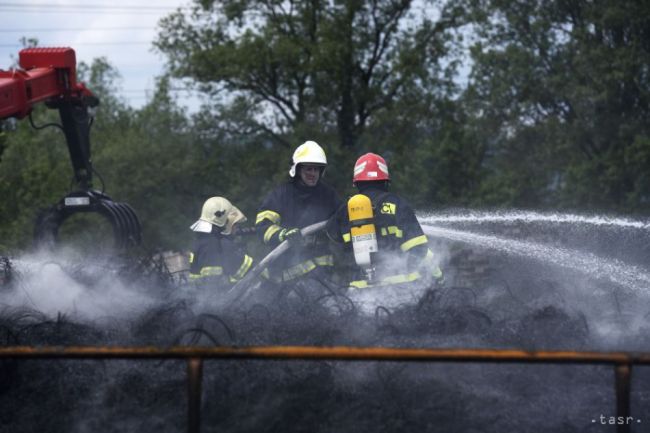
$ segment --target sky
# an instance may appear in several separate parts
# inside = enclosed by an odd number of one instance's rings
[[[159,0],[155,2],[139,0],[44,0],[0,0],[0,69],[7,70],[12,66],[22,46],[19,40],[23,37],[37,39],[40,46],[67,46],[75,49],[78,62],[82,61],[91,64],[94,58],[104,57],[117,69],[123,79],[115,85],[123,99],[134,108],[140,108],[151,98],[155,85],[155,79],[163,73],[165,59],[161,54],[154,52],[152,43],[156,38],[160,19],[180,8],[187,10],[192,0]],[[179,105],[187,107],[191,113],[197,111],[200,105],[200,98],[196,92],[185,90],[183,85],[177,85],[172,91]],[[464,64],[457,79],[462,84],[467,81],[468,66]],[[415,1],[415,9],[425,7]]]
[[[145,104],[153,92],[156,77],[162,75],[165,59],[161,54],[154,52],[152,42],[156,37],[159,20],[179,8],[187,8],[190,0],[160,0],[153,2],[138,0],[59,0],[20,0],[6,1],[0,0],[0,70],[10,69],[22,46],[19,40],[23,37],[39,39],[39,46],[69,46],[75,50],[78,62],[82,61],[89,64],[96,58],[103,56],[118,70],[123,79],[115,86],[121,90],[121,96],[135,109]],[[173,92],[179,103],[191,110],[198,107],[198,100],[194,93],[178,89]]]

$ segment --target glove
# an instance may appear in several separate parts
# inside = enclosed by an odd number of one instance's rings
[[[295,245],[302,243],[302,235],[299,228],[291,228],[289,229],[282,229],[279,233],[278,238],[280,242],[287,240],[290,244]]]

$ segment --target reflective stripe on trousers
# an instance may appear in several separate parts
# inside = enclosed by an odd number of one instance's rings
[[[282,281],[289,281],[296,278],[306,274],[310,272],[318,266],[333,266],[333,255],[325,255],[314,258],[307,260],[306,261],[293,266],[287,269],[282,271]]]

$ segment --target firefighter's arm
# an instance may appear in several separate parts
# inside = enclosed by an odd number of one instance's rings
[[[423,234],[407,240],[400,245],[400,249],[407,254],[408,260],[408,267],[412,270],[419,268],[423,263],[429,250],[427,237]]]
[[[242,251],[242,249],[231,240],[226,238],[222,240],[222,245],[224,253],[223,262],[224,274],[227,276],[230,283],[235,283],[242,279],[249,271],[252,267],[254,261],[252,257]]]
[[[404,202],[400,202],[397,207],[396,212],[396,222],[402,234],[400,248],[402,252],[407,254],[409,258],[409,264],[419,265],[421,261],[425,259],[428,248],[428,240],[421,227],[413,211],[408,204]]]
[[[190,267],[189,271],[190,279],[195,279],[200,277],[200,266],[199,266],[196,253],[192,250],[189,254],[189,261]]]
[[[189,277],[191,281],[206,281],[210,278],[220,277],[223,273],[223,268],[217,265],[211,264],[206,260],[210,252],[203,246],[201,246],[191,252],[190,251],[189,260],[190,266]]]
[[[302,238],[302,235],[299,228],[293,227],[288,228],[280,225],[281,217],[277,212],[268,209],[264,209],[257,214],[256,225],[257,229],[264,244],[275,246],[286,240],[293,241]]]
[[[403,229],[403,241],[399,248],[408,255],[407,264],[410,270],[423,270],[430,273],[439,283],[443,281],[443,272],[435,262],[433,253],[429,247],[428,240],[421,227],[413,211],[407,206],[402,206],[398,213],[398,222]]]
[[[276,246],[285,240],[289,240],[301,238],[301,234],[299,229],[290,227],[288,228],[281,225],[282,218],[274,202],[277,202],[276,194],[274,191],[265,199],[257,214],[255,226],[261,240],[265,245]]]
[[[423,234],[410,239],[413,243],[409,244],[408,241],[404,242],[400,248],[408,253],[407,265],[410,270],[418,270],[429,274],[435,279],[438,284],[442,284],[444,281],[443,273],[439,266],[435,263],[433,252],[429,247],[426,235]],[[415,245],[406,250],[403,248],[408,248],[411,245]],[[418,242],[425,242],[421,244]]]
[[[337,210],[330,218],[325,228],[325,232],[328,238],[337,245],[343,245],[347,249],[351,248],[350,228],[349,219],[347,215],[347,203],[342,203],[337,209]]]
[[[254,261],[253,258],[246,254],[241,257],[240,265],[234,273],[229,273],[229,280],[231,283],[235,283],[244,278],[244,277],[252,267]]]

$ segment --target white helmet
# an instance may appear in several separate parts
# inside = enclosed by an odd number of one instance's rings
[[[219,227],[224,227],[221,233],[229,236],[235,223],[246,222],[247,219],[241,211],[230,203],[230,201],[222,197],[211,197],[203,205],[200,219],[195,222],[190,228],[196,232],[211,233],[213,225]]]
[[[326,166],[327,162],[326,156],[324,150],[314,141],[307,141],[297,147],[293,154],[292,161],[292,165],[289,173],[292,178],[296,176],[296,168],[298,164],[316,164]]]

